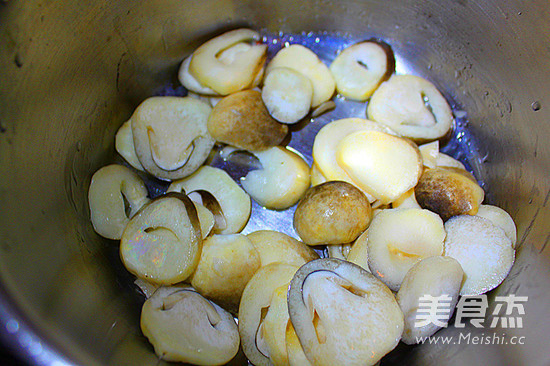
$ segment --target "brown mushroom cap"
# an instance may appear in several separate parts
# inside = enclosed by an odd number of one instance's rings
[[[476,214],[480,205],[484,198],[484,191],[477,183],[472,175],[468,172],[461,169],[449,167],[439,167],[432,169],[426,169],[423,173],[414,191],[417,201],[421,207],[432,211],[440,215],[443,220],[445,221],[454,216],[465,214],[472,215]]]
[[[335,244],[349,243],[355,240],[368,226],[372,218],[372,211],[370,203],[364,193],[354,186],[346,182],[338,181],[330,181],[310,188],[297,206],[294,217],[294,226],[301,239],[308,245]]]
[[[261,93],[255,90],[246,90],[229,95],[216,104],[210,115],[208,122],[208,129],[211,135],[218,141],[232,145],[246,150],[255,151],[265,150],[270,147],[279,145],[287,135],[288,131],[288,126],[280,123],[271,117],[262,100]]]

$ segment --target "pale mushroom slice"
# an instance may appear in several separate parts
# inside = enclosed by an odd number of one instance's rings
[[[405,275],[413,265],[424,258],[443,255],[443,243],[446,236],[442,220],[438,215],[427,210],[411,208],[412,209],[388,209],[381,212],[373,218],[368,230],[368,264],[371,272],[393,291],[398,291]]]
[[[120,247],[120,253],[122,261],[128,271],[140,278],[159,285],[170,285],[186,280],[194,271],[199,261],[202,244],[201,230],[195,207],[188,197],[179,193],[172,192],[154,199],[140,210],[130,221],[123,232]]]
[[[215,220],[214,215],[211,211],[201,204],[196,202],[193,202],[196,210],[200,225],[202,237],[204,240],[210,233],[215,225]]]
[[[372,130],[368,131],[360,131],[349,134],[340,141],[336,150],[336,160],[339,165],[355,183],[359,187],[373,196],[382,204],[387,204],[392,202],[410,189],[415,187],[423,171],[421,156],[417,146],[409,140],[379,131]]]
[[[209,97],[209,103],[212,107],[213,108],[224,98],[222,97]]]
[[[507,276],[514,262],[515,254],[511,241],[503,230],[487,219],[481,217],[466,215],[460,215],[450,219],[444,224],[447,235],[445,242],[445,255],[456,259],[464,270],[465,278],[459,295],[480,295],[497,287]]]
[[[411,75],[395,75],[381,85],[372,96],[369,102],[367,112],[368,118],[388,126],[401,135],[419,141],[426,141],[438,139],[445,136],[453,126],[453,116],[450,108],[446,100],[432,83],[420,77]]]
[[[214,303],[207,300],[190,287],[161,287],[143,305],[141,315],[141,330],[154,347],[155,351],[159,358],[166,361],[181,362],[198,365],[219,365],[226,364],[237,354],[240,342],[237,326],[232,315]]]
[[[408,271],[396,296],[397,301],[404,315],[404,331],[401,340],[407,344],[416,344],[422,339],[430,336],[446,324],[451,317],[458,300],[464,273],[459,263],[451,257],[433,256],[424,259],[417,263]],[[440,299],[441,308],[437,309],[437,314],[431,315],[430,302],[429,296]]]
[[[302,157],[295,152],[287,148],[276,146],[263,151],[255,152],[251,153],[258,158],[262,166],[262,169],[252,170],[245,177],[241,178],[241,184],[244,190],[257,202],[268,209],[283,210],[295,205],[305,193],[310,185],[310,177],[309,166]]]
[[[150,298],[155,292],[161,286],[142,279],[137,277],[134,283],[140,290],[146,298]]]
[[[265,79],[262,91],[262,98],[271,116],[280,122],[289,124],[293,124],[299,121],[306,116],[310,109],[313,93],[313,89],[310,80],[300,73],[292,69],[285,67],[278,67],[271,70]]]
[[[503,209],[499,207],[491,205],[480,205],[478,210],[476,216],[482,217],[489,220],[494,224],[504,230],[507,237],[511,240],[512,246],[515,248],[517,240],[517,231],[516,226],[510,214]]]
[[[450,217],[464,214],[472,215],[476,214],[485,195],[483,190],[478,184],[473,175],[464,170],[450,167],[439,167],[432,169],[426,169],[423,173],[414,189],[417,202],[422,207],[430,210],[440,215],[444,221],[448,220]]]
[[[253,45],[245,42],[240,42],[229,48],[221,52],[218,57],[221,62],[227,65],[233,64],[238,57],[240,53],[246,52],[250,50]],[[265,70],[265,65],[262,61],[261,67],[257,72],[253,81],[249,88],[256,89],[262,82]]]
[[[213,138],[221,142],[249,151],[261,151],[280,144],[288,134],[288,126],[277,121],[270,115],[262,100],[261,93],[255,90],[245,90],[225,97],[217,103],[208,119],[208,130]]]
[[[421,154],[424,166],[428,168],[434,168],[438,166],[437,162],[439,154],[439,141],[437,140],[419,146],[419,150]]]
[[[311,114],[311,118],[315,118],[320,116],[323,114],[335,109],[336,105],[334,101],[330,100],[325,102],[324,102],[320,105],[312,110]]]
[[[351,247],[347,255],[346,259],[350,262],[359,266],[368,272],[371,273],[368,263],[368,229],[358,237]]]
[[[329,100],[334,93],[336,84],[333,77],[328,68],[318,57],[313,51],[301,45],[294,44],[280,50],[268,64],[266,70],[267,77],[275,68],[284,67],[292,69],[307,77],[311,82],[313,89],[313,93],[311,105],[314,108]]]
[[[349,254],[352,246],[351,244],[341,244],[339,245],[328,245],[327,247],[328,257],[330,258],[334,258],[343,260],[347,260]]]
[[[296,207],[293,220],[294,228],[301,239],[308,245],[344,244],[353,242],[369,225],[372,218],[372,209],[367,197],[356,187],[346,182],[338,181],[331,181],[310,188]]]
[[[353,132],[374,130],[381,131],[390,134],[395,134],[391,129],[381,124],[361,118],[347,118],[330,122],[321,128],[315,137],[314,141],[312,154],[314,159],[314,164],[326,181],[337,180],[345,181],[352,184],[357,185],[344,170],[339,165],[336,158],[337,152],[337,148],[342,139]],[[376,200],[373,196],[365,192],[371,203]]]
[[[261,35],[255,31],[243,28],[230,31],[209,40],[194,51],[189,67],[189,72],[203,85],[222,95],[227,95],[253,86],[258,74],[262,68],[266,57],[267,45],[258,43]],[[226,50],[240,43],[250,43],[249,47],[241,47],[223,59],[219,56]]]
[[[220,95],[213,90],[201,84],[189,71],[189,67],[193,54],[183,60],[178,73],[178,79],[183,86],[190,91],[203,98],[207,98],[209,96],[216,98]],[[252,46],[247,43],[242,42],[222,51],[217,57],[224,65],[229,65],[235,62],[236,56],[240,53],[249,51]],[[263,77],[264,68],[262,67],[257,73],[251,86],[254,87],[260,84]]]
[[[106,238],[117,240],[122,237],[122,233],[129,221],[143,205],[149,201],[147,197],[148,192],[145,185],[139,176],[126,167],[119,165],[113,164],[100,168],[92,177],[88,193],[88,198],[91,217],[91,221],[95,231],[100,235]]]
[[[187,96],[198,100],[209,105],[210,105],[210,99],[211,97],[204,95],[198,94],[194,92],[188,91]]]
[[[317,166],[314,161],[310,169],[311,185],[314,186],[327,182],[327,178],[323,175]]]
[[[259,269],[245,287],[240,304],[238,317],[239,321],[239,330],[243,351],[252,364],[258,366],[271,365],[269,347],[266,342],[263,323],[270,308],[273,293],[279,288],[288,284],[299,267],[297,266],[279,263],[272,263]]]
[[[214,235],[203,241],[201,256],[195,271],[191,277],[191,285],[202,295],[214,301],[230,312],[237,313],[242,293],[246,285],[261,264],[260,257],[252,243],[244,234],[229,234],[227,235]]]
[[[278,262],[300,266],[312,260],[319,258],[319,255],[312,249],[303,243],[283,233],[270,230],[259,230],[251,233],[247,235],[260,256],[261,265],[265,266],[269,264]]]
[[[389,206],[391,205],[380,205],[378,206],[373,208],[373,217],[379,214],[379,213],[384,211],[384,210],[392,208]]]
[[[251,211],[251,203],[250,198],[227,173],[220,169],[208,166],[203,166],[197,170],[194,174],[184,179],[173,182],[168,188],[168,192],[192,192],[202,190],[206,191],[212,194],[220,205],[225,221],[225,228],[214,228],[214,234],[231,234],[240,232],[244,227],[248,221]]]
[[[131,118],[132,130],[136,152],[140,162],[148,172],[161,179],[170,180],[182,178],[191,174],[201,166],[208,156],[215,142],[208,132],[207,122],[211,109],[208,105],[194,98],[188,97],[153,97],[147,99],[138,106]]]
[[[124,122],[117,132],[115,138],[115,149],[130,165],[136,169],[141,171],[145,171],[138,158],[136,153],[135,148],[133,137],[131,124],[131,120]]]
[[[422,208],[418,203],[416,200],[415,194],[414,192],[414,188],[412,188],[406,192],[396,199],[391,203],[392,208]]]
[[[227,223],[220,204],[213,194],[203,189],[190,192],[186,195],[194,202],[196,207],[200,208],[199,215],[199,219],[201,219],[201,213],[204,217],[205,224],[201,223],[201,227],[213,224],[208,227],[208,232],[206,235],[203,229],[203,238],[213,230],[219,232],[227,228]],[[204,208],[212,215],[212,223],[208,214],[201,209]],[[180,186],[179,190],[184,191]]]
[[[212,96],[216,96],[219,94],[210,88],[203,85],[189,72],[189,67],[193,54],[184,59],[182,63],[178,72],[178,78],[180,82],[187,90],[201,95]]]
[[[306,356],[298,338],[292,325],[292,322],[289,322],[287,326],[286,335],[286,346],[288,361],[288,366],[312,366],[312,365]]]
[[[423,159],[423,163],[425,167],[432,169],[438,167],[451,167],[466,170],[464,164],[452,157],[446,154],[439,151],[439,141],[437,140],[419,146],[420,151]]]
[[[360,101],[366,101],[383,81],[387,80],[393,72],[395,67],[395,61],[391,49],[387,46],[375,41],[365,41],[350,46],[346,48],[334,59],[329,68],[335,80],[338,93],[347,98]]]
[[[289,364],[286,342],[286,335],[287,327],[290,321],[288,310],[287,299],[288,283],[274,290],[272,295],[270,304],[261,327],[263,337],[269,353],[269,359],[274,366],[284,366]]]
[[[361,268],[348,262],[330,258],[326,258],[310,262],[300,268],[292,279],[288,295],[288,305],[291,322],[309,361],[315,365],[374,365],[398,344],[404,327],[403,315],[391,291],[376,278]]]
[[[466,170],[466,169],[463,163],[456,159],[448,155],[441,152],[440,151],[437,157],[436,164],[439,167],[452,167],[464,170]]]

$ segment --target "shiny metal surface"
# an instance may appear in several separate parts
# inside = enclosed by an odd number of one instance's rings
[[[425,345],[416,347],[400,346],[383,361],[388,364],[442,364],[451,365],[516,364],[545,365],[550,363],[548,349],[550,286],[549,226],[550,170],[550,15],[547,1],[355,1],[187,1],[167,0],[145,1],[90,1],[13,0],[0,3],[0,251],[0,333],[6,342],[37,364],[52,364],[60,354],[68,364],[155,365],[160,363],[138,328],[140,299],[119,260],[117,243],[100,239],[91,228],[86,198],[88,185],[93,172],[115,158],[113,140],[118,127],[144,97],[176,88],[175,71],[184,56],[207,38],[229,28],[247,24],[282,39],[291,35],[304,37],[329,53],[323,59],[334,58],[335,46],[377,36],[392,45],[402,72],[411,72],[431,79],[458,110],[468,112],[461,125],[466,131],[459,144],[471,152],[462,157],[484,183],[488,201],[508,210],[518,225],[519,246],[516,262],[508,279],[488,298],[506,294],[529,296],[522,329],[495,330],[509,340],[514,336],[525,336],[525,345]],[[290,145],[308,155],[312,149],[310,135],[330,118],[340,115],[343,101],[336,99],[338,107],[331,115],[322,116],[294,135]],[[271,223],[294,235],[286,214],[277,213]],[[487,335],[489,330],[470,327],[461,331]],[[457,335],[459,330],[450,327],[437,334]],[[265,219],[251,222],[251,228],[265,226]],[[365,106],[357,105],[356,114],[361,114]],[[464,150],[451,146],[456,153]]]

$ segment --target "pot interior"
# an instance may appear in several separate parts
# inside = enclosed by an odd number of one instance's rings
[[[415,74],[431,80],[453,106],[459,127],[447,149],[471,168],[486,190],[486,202],[504,208],[513,216],[519,232],[516,262],[504,284],[489,294],[489,299],[510,294],[528,297],[522,329],[445,328],[437,335],[473,334],[481,337],[498,333],[507,342],[515,336],[525,336],[525,345],[426,344],[413,347],[401,345],[381,362],[389,364],[549,364],[547,333],[550,329],[546,308],[550,295],[548,233],[550,184],[549,180],[550,98],[550,29],[546,2],[446,1],[245,1],[103,1],[59,2],[33,0],[0,4],[0,31],[5,41],[0,43],[0,206],[0,276],[1,280],[0,323],[5,341],[30,361],[41,364],[58,357],[77,364],[158,365],[159,361],[138,326],[142,300],[118,257],[118,243],[100,238],[90,226],[87,192],[92,174],[103,165],[115,161],[114,134],[141,101],[152,95],[185,92],[174,77],[180,62],[202,42],[226,30],[246,25],[262,32],[274,48],[285,42],[308,43],[328,63],[344,45],[376,37],[391,45],[397,57],[398,72]],[[310,157],[313,130],[330,120],[364,112],[364,105],[356,104],[319,118],[294,136],[291,145]],[[287,217],[276,218],[280,229],[295,236]],[[249,229],[262,228],[265,219],[258,219]],[[234,363],[247,363],[240,355]]]

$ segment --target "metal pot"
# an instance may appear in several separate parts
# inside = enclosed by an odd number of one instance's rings
[[[549,242],[550,204],[550,144],[550,19],[547,1],[431,1],[356,1],[260,1],[96,0],[92,1],[6,0],[0,4],[0,246],[0,333],[6,344],[29,362],[47,365],[61,364],[156,365],[160,363],[139,329],[140,302],[131,285],[132,280],[120,264],[116,242],[107,242],[94,233],[90,224],[86,196],[91,174],[114,158],[113,138],[117,129],[139,102],[171,81],[182,58],[204,40],[222,30],[244,25],[272,32],[337,32],[351,40],[379,37],[387,41],[417,74],[430,77],[448,98],[468,112],[470,139],[463,142],[475,151],[468,163],[484,183],[488,202],[505,208],[517,222],[519,247],[515,265],[506,281],[488,296],[492,305],[498,295],[528,296],[522,328],[446,328],[438,334],[458,337],[460,333],[483,337],[497,333],[503,343],[523,339],[523,344],[430,344],[412,347],[400,346],[383,360],[383,364],[518,364],[541,365],[550,364],[548,304],[550,300]]]

